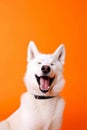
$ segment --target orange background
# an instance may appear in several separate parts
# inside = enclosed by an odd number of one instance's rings
[[[16,0],[0,0],[0,120],[7,118],[8,116],[16,110],[19,105],[20,101],[20,97],[22,93],[26,90],[23,82],[23,78],[26,68],[26,64],[27,48],[29,40],[34,40],[37,44],[40,51],[46,53],[51,53],[57,48],[59,44],[63,42],[66,48],[66,60],[64,68],[64,76],[66,80],[65,88],[62,93],[62,95],[66,101],[66,105],[64,113],[64,119],[63,123],[62,130],[87,130],[86,122],[86,118],[87,114],[86,109],[87,96],[86,79],[86,59],[87,61],[86,52],[86,4],[85,0],[81,1],[82,0],[49,0],[51,1],[43,0],[44,1],[38,0],[26,0],[22,1]]]

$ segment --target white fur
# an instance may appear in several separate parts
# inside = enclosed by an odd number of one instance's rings
[[[28,55],[27,59],[28,63],[27,66],[27,70],[25,74],[24,81],[26,85],[27,89],[27,92],[23,94],[21,98],[21,102],[20,106],[17,111],[4,121],[0,123],[0,130],[60,130],[62,122],[63,111],[64,109],[64,103],[65,105],[63,98],[60,97],[59,94],[61,90],[62,90],[64,85],[64,81],[62,73],[63,71],[63,67],[65,56],[65,49],[63,44],[60,45],[56,51],[52,54],[41,54],[38,50],[34,43],[35,42],[30,42],[28,49]],[[42,93],[44,92],[40,91],[38,84],[36,80],[35,75],[36,73],[38,76],[42,76],[42,74],[41,67],[44,65],[48,65],[51,69],[51,70],[48,75],[51,78],[55,76],[55,78],[53,82],[50,87],[50,90],[46,93]],[[48,99],[42,99],[44,100],[39,99],[35,99],[34,95],[52,96],[56,96],[54,98]]]

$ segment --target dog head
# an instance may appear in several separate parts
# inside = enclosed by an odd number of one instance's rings
[[[28,55],[27,59],[28,63],[27,66],[27,70],[25,74],[24,80],[28,91],[33,94],[40,95],[46,95],[48,96],[53,95],[57,95],[62,89],[64,85],[64,79],[62,74],[63,70],[63,66],[65,57],[65,49],[63,44],[60,45],[53,54],[44,54],[40,53],[34,43],[34,42],[31,41],[28,48]]]

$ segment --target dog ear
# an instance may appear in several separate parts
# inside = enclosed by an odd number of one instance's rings
[[[65,56],[65,48],[64,44],[61,44],[54,53],[55,57],[56,55],[57,60],[63,64],[64,64]]]
[[[30,41],[28,48],[28,56],[27,60],[28,62],[34,58],[39,52],[34,42],[32,41]]]

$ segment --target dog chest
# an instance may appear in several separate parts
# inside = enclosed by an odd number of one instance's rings
[[[52,125],[55,124],[56,121],[58,123],[60,119],[56,118],[60,115],[57,115],[58,108],[57,107],[58,103],[58,99],[56,98],[52,99],[42,100],[32,99],[34,100],[29,100],[27,104],[25,103],[26,104],[22,104],[21,109],[21,124],[23,125],[22,129],[23,127],[27,129],[24,130],[28,130],[29,127],[29,130],[38,130],[36,129],[41,130],[54,130]]]

